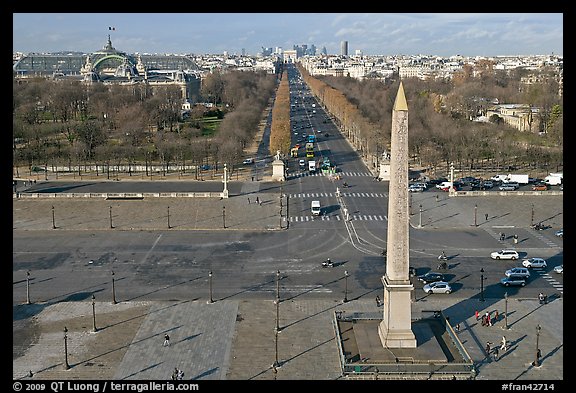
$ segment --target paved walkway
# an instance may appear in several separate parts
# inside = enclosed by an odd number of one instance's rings
[[[36,308],[38,312],[33,318],[34,331],[38,336],[37,342],[13,362],[13,379],[26,378],[29,371],[33,372],[33,379],[60,379],[169,380],[174,367],[184,370],[186,380],[249,380],[284,379],[323,380],[339,379],[341,375],[338,359],[338,351],[331,320],[334,310],[374,312],[380,311],[372,300],[359,299],[343,304],[338,301],[305,299],[281,301],[279,305],[279,328],[277,353],[274,329],[276,307],[273,300],[225,300],[207,304],[206,299],[180,302],[131,302],[114,304],[97,302],[97,332],[93,331],[91,302],[56,303],[42,310],[42,305],[23,305],[16,308]],[[543,306],[533,299],[509,300],[508,330],[504,329],[505,321],[503,317],[492,327],[484,327],[474,318],[474,312],[504,310],[504,300],[480,302],[476,300],[464,300],[452,306],[453,301],[436,297],[413,302],[413,315],[419,316],[422,310],[442,309],[454,326],[460,322],[459,338],[477,365],[479,380],[563,380],[563,301],[560,297]],[[511,348],[496,360],[485,358],[483,349],[487,341],[498,344],[502,335],[506,336]],[[535,355],[537,324],[542,327],[538,338],[542,356],[541,367],[531,365]],[[65,370],[63,325],[68,329],[68,361],[71,369]],[[171,346],[162,346],[166,332],[170,336]],[[277,359],[280,365],[275,375],[271,366]]]

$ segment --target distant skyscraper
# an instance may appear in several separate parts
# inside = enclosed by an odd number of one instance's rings
[[[341,41],[341,55],[344,56],[348,56],[348,41]]]
[[[323,47],[321,51],[322,56],[323,55],[327,55],[327,51],[326,47]]]

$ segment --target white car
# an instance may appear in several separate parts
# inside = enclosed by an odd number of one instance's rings
[[[429,294],[438,293],[449,294],[453,291],[452,290],[451,286],[446,282],[442,281],[436,281],[438,282],[434,282],[424,285],[423,290],[425,293]]]
[[[555,268],[553,269],[555,273],[563,274],[563,263],[562,265],[557,266],[553,267]]]
[[[498,260],[503,259],[509,259],[514,260],[519,259],[519,255],[517,251],[516,250],[508,249],[498,251],[494,252],[491,253],[491,258],[494,259]]]
[[[304,159],[300,159],[299,162],[299,166],[301,167],[305,167],[306,165],[306,161]]]
[[[547,264],[546,262],[543,258],[533,257],[535,258],[531,258],[523,260],[522,263],[523,266],[529,268],[546,268]]]
[[[244,160],[243,163],[243,164],[248,165],[254,164],[254,159],[252,158],[248,158]]]

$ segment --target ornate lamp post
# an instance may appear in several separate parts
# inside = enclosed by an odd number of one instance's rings
[[[423,212],[422,208],[422,204],[420,204],[419,207],[419,228],[423,227],[422,226],[422,212]]]
[[[477,206],[475,203],[474,210],[474,225],[476,228],[477,224]]]
[[[349,274],[347,270],[344,272],[345,276],[345,294],[343,302],[347,302],[348,301],[347,296],[347,282],[348,276]]]
[[[29,283],[30,279],[30,271],[27,271],[26,274],[26,282],[27,300],[27,304],[31,304],[30,297]]]
[[[51,207],[52,215],[52,228],[55,229],[56,229],[55,220],[55,210],[54,206]]]
[[[503,328],[505,329],[509,329],[507,317],[508,313],[508,295],[506,291],[504,295],[505,301],[505,323]]]
[[[95,296],[93,293],[92,298],[92,303],[93,321],[93,331],[96,332],[97,332],[96,322],[95,311]]]
[[[541,326],[538,324],[536,328],[536,351],[534,365],[535,367],[539,367],[540,365],[540,356],[539,341],[539,337],[541,329]]]
[[[481,273],[481,288],[480,297],[480,301],[484,301],[483,285],[484,277],[484,270],[482,267],[480,271]]]
[[[109,214],[110,228],[113,229],[112,214],[112,206],[109,206]]]
[[[167,221],[168,229],[171,229],[170,220],[170,209],[168,205],[167,208]]]
[[[209,275],[208,273],[209,279],[209,299],[207,303],[209,304],[213,303],[212,288],[212,271],[209,271]]]
[[[115,295],[115,275],[114,271],[111,272],[112,278],[112,302],[113,304],[117,304],[116,298]]]
[[[67,343],[68,336],[67,335],[68,330],[65,325],[64,330],[64,340],[65,358],[65,369],[69,369],[70,367],[69,363],[68,362]]]

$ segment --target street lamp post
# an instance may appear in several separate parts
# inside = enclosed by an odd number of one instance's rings
[[[27,271],[26,274],[26,282],[27,300],[27,304],[31,304],[30,297],[29,285],[30,275],[30,271]]]
[[[347,296],[347,282],[348,276],[349,274],[347,270],[344,272],[345,278],[344,276],[345,280],[345,294],[343,302],[347,302],[348,301]]]
[[[505,301],[505,315],[504,313],[505,320],[504,329],[509,329],[507,317],[508,315],[508,295],[506,291],[504,295]]]
[[[54,206],[51,207],[52,213],[52,228],[55,229],[56,229],[55,220],[55,210]]]
[[[534,204],[531,204],[531,226],[533,226],[534,222]]]
[[[223,228],[226,228],[225,215],[225,206],[223,206],[222,209],[223,226]]]
[[[474,225],[476,228],[477,224],[477,206],[475,203],[474,210]]]
[[[69,369],[70,367],[69,363],[68,362],[67,343],[68,336],[67,335],[68,330],[65,325],[64,330],[64,340],[65,358],[65,369]]]
[[[481,273],[481,288],[480,297],[480,301],[484,301],[483,287],[484,275],[484,270],[482,267],[480,271]]]
[[[96,332],[97,332],[96,322],[95,311],[95,296],[93,293],[92,298],[92,303],[93,321],[93,331]]]
[[[168,229],[171,229],[170,220],[170,209],[168,205],[167,208],[167,221]]]
[[[209,277],[209,299],[207,303],[209,304],[213,303],[212,288],[212,271],[209,271],[208,275]]]
[[[539,367],[540,365],[540,358],[539,339],[539,335],[541,330],[541,326],[538,324],[536,328],[536,351],[534,365],[535,367]]]
[[[115,295],[115,275],[114,271],[111,272],[112,278],[112,302],[113,304],[117,304],[116,298]]]
[[[110,226],[111,230],[113,228],[112,215],[112,206],[109,206],[109,216]]]
[[[280,299],[280,291],[279,293],[280,288],[279,286],[280,272],[281,271],[277,270],[276,275],[276,299],[278,303]]]
[[[422,226],[422,212],[423,212],[422,208],[422,204],[420,204],[419,207],[419,228],[423,227]]]

